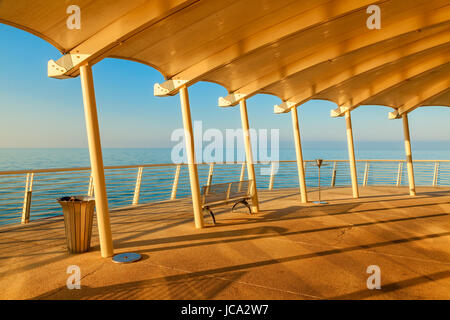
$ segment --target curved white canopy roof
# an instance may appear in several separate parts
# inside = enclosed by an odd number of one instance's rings
[[[284,112],[311,99],[327,99],[339,105],[331,114],[336,117],[360,105],[385,105],[395,109],[390,117],[395,118],[418,107],[431,105],[450,106],[449,91],[450,51],[450,5],[448,0],[386,0],[382,1],[350,0],[197,0],[193,1],[173,0],[89,0],[73,1],[81,10],[81,30],[69,30],[66,25],[68,4],[64,1],[32,0],[2,0],[0,4],[0,22],[15,26],[35,34],[51,43],[64,54],[58,61],[49,61],[49,76],[60,78],[77,76],[79,66],[86,63],[93,64],[108,56],[136,61],[152,66],[161,72],[168,81],[155,86],[155,95],[174,95],[182,85],[189,85],[199,81],[208,81],[221,84],[228,90],[229,95],[219,99],[219,106],[231,106],[258,93],[266,93],[278,96],[286,102],[275,108],[275,112]],[[370,30],[365,24],[370,15],[367,11],[368,5],[377,5],[381,10],[381,29]]]

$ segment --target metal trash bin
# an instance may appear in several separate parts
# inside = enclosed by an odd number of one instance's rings
[[[92,232],[93,220],[95,205],[95,198],[88,196],[74,196],[70,197],[62,197],[57,200],[62,207],[64,217],[66,240],[69,253],[80,253],[87,252],[90,248],[90,244]]]

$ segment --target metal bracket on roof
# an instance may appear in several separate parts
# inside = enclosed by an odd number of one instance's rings
[[[350,110],[350,108],[348,107],[339,107],[330,111],[330,116],[333,117],[340,117],[344,116],[346,111]]]
[[[156,83],[154,86],[154,95],[159,97],[166,96],[171,96],[177,94],[178,90],[184,85],[189,82],[187,81],[189,80],[168,80],[160,84]]]
[[[48,63],[48,77],[62,79],[70,78],[69,76],[65,76],[65,74],[67,71],[67,69],[59,65],[58,64],[58,63],[53,60],[49,60]]]
[[[297,104],[293,102],[286,101],[278,105],[274,105],[274,113],[276,114],[287,113],[293,108],[297,106]]]
[[[90,54],[66,54],[56,61],[52,60],[48,60],[48,77],[60,79],[65,79],[73,77],[67,74],[67,73],[73,69],[89,57],[90,57]]]
[[[392,120],[395,119],[400,119],[401,117],[401,116],[398,110],[393,110],[395,111],[389,112],[388,117],[388,119]]]
[[[247,97],[247,94],[235,93],[231,93],[233,94],[230,94],[225,97],[221,97],[218,99],[218,103],[219,107],[230,107],[234,106],[239,103],[239,101]]]

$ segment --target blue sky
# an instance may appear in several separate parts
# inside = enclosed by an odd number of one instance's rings
[[[87,147],[81,91],[79,78],[63,80],[47,78],[47,60],[60,58],[60,54],[54,47],[37,37],[17,29],[0,24],[0,111],[0,147],[68,147],[72,148]],[[93,70],[103,147],[171,147],[176,143],[169,141],[172,130],[182,127],[179,96],[159,98],[153,96],[153,83],[163,81],[163,77],[153,68],[133,62],[107,58],[94,66]],[[217,98],[226,94],[226,90],[219,85],[208,83],[198,83],[189,88],[193,121],[202,119],[204,128],[232,129],[241,127],[239,108],[222,109],[217,106]],[[341,118],[329,118],[329,111],[337,106],[327,101],[310,101],[299,109],[300,124],[303,142],[308,144],[317,141],[345,141],[345,121]],[[401,120],[387,120],[389,108],[376,106],[364,106],[352,112],[355,141],[401,141],[403,137]],[[419,109],[410,114],[411,134],[413,141],[450,141],[450,108],[433,108]],[[273,105],[281,102],[278,98],[266,95],[258,95],[248,100],[248,107],[250,126],[254,128],[279,129],[281,142],[288,145],[293,142],[290,114],[273,115]]]

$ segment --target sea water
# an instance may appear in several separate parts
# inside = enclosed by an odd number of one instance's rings
[[[0,148],[0,171],[13,170],[82,167],[90,167],[88,148],[30,148],[26,149],[16,148]],[[103,148],[103,154],[104,166],[152,164],[172,163],[171,154],[173,148]],[[405,158],[403,143],[399,142],[355,142],[355,153],[357,159],[396,159],[400,160]],[[303,142],[303,160],[313,160],[319,158],[327,160],[348,160],[348,153],[345,142]],[[414,142],[413,147],[413,159],[418,160],[450,160],[450,142]],[[274,160],[296,160],[295,148],[282,146],[279,150],[278,155],[268,155]],[[236,161],[243,161],[243,158],[235,158]],[[236,156],[244,153],[235,151]],[[197,156],[202,151],[197,150]],[[223,151],[225,157],[227,150]],[[257,154],[254,158],[259,160]]]
[[[58,168],[90,167],[88,149],[69,148],[65,149],[48,148],[12,149],[0,149],[0,171]],[[58,185],[59,180],[68,181],[68,176],[53,174],[49,185],[35,178],[31,213],[32,219],[49,217],[62,214],[55,198],[68,194],[64,192],[77,192],[84,193],[89,180],[89,171],[73,173],[75,184],[84,186],[70,189],[70,185]],[[104,166],[156,164],[172,163],[172,148],[103,148]],[[0,174],[0,225],[20,222],[21,210],[25,181],[25,174],[14,177]],[[174,172],[174,167],[152,169],[151,180],[143,180],[140,203],[169,200]],[[403,142],[356,142],[356,159],[381,159],[404,160]],[[131,204],[136,178],[135,168],[129,170],[129,176],[109,177],[110,171],[106,173],[109,202],[111,208]],[[303,142],[303,153],[305,161],[319,158],[327,160],[348,160],[348,153],[345,142]],[[413,144],[413,157],[417,160],[450,160],[450,144],[445,142],[441,143],[417,143]],[[274,189],[287,187],[299,188],[295,162],[281,166],[275,178]],[[398,163],[386,164],[377,164],[385,167],[378,169],[385,175],[371,175],[370,184],[386,184],[385,180],[389,177],[387,184],[395,184]],[[214,174],[214,183],[236,181],[239,176],[241,165],[227,166],[226,175]],[[273,160],[295,160],[295,150],[291,147],[281,147],[278,151],[268,155]],[[181,183],[176,197],[190,196],[188,172],[183,170],[179,179],[185,183]],[[306,167],[308,188],[316,187],[318,183],[317,169],[312,163]],[[258,188],[267,189],[270,177],[261,174],[264,165],[259,165],[256,171]],[[347,163],[337,171],[341,174],[337,185],[350,185],[350,177]],[[420,175],[419,168],[416,180],[417,185],[429,185],[432,177],[431,163],[425,175]],[[323,169],[320,181],[323,186],[330,186],[332,165],[328,163]],[[207,165],[204,170],[200,170],[200,183],[204,185],[207,178]],[[361,180],[364,173],[364,163],[358,163],[358,179]],[[237,161],[244,161],[243,153],[233,149]],[[402,177],[402,186],[407,184],[406,167]],[[201,154],[202,150],[197,150],[197,159]],[[16,199],[11,200],[11,195],[15,195]],[[256,149],[256,159],[260,160]],[[266,173],[271,166],[266,165]],[[230,150],[223,150],[224,155]],[[377,170],[374,162],[373,169]]]

